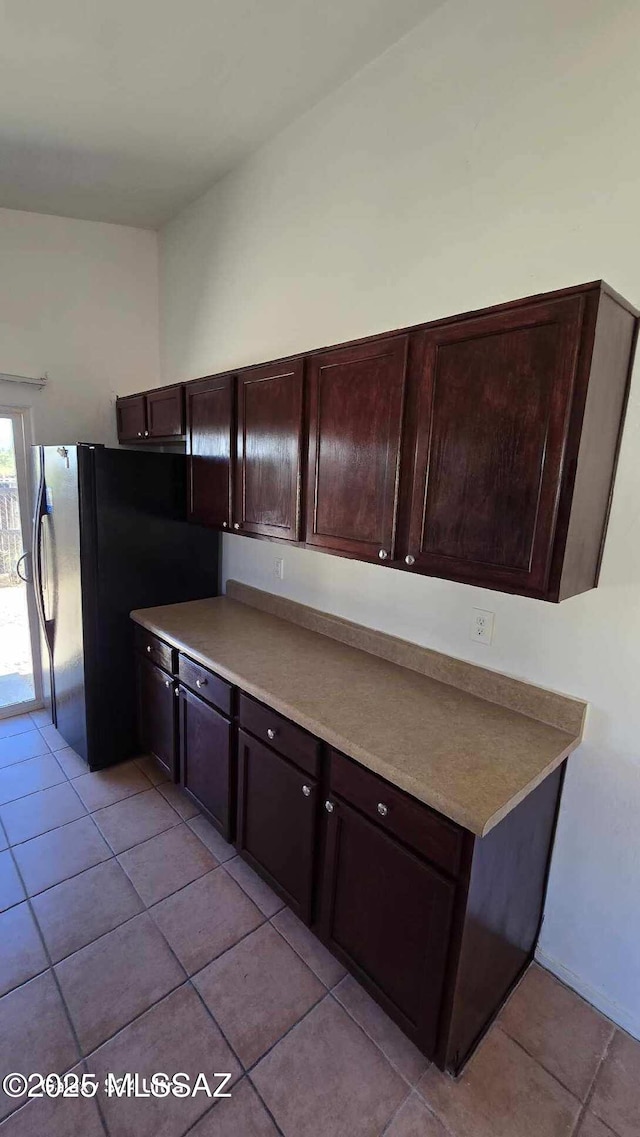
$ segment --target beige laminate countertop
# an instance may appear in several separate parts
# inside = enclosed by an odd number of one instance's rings
[[[225,596],[135,611],[131,617],[138,623],[307,730],[474,833],[482,837],[562,762],[581,740],[578,736],[430,677]]]

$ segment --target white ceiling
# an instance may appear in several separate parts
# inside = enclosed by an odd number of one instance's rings
[[[429,14],[442,0],[0,0],[0,206],[150,227],[160,226],[257,146],[378,55]]]

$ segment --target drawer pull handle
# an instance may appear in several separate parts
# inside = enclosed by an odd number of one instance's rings
[[[377,804],[377,810],[380,816],[385,817],[388,815],[388,807],[383,803],[381,802]]]
[[[388,556],[388,552],[384,549],[380,549],[379,554],[378,552],[379,559],[384,560],[386,560]]]
[[[306,784],[305,783],[302,787],[302,792],[305,797],[309,797],[310,796],[312,791],[310,786]]]
[[[409,554],[405,557],[405,562],[408,566],[412,566],[415,562],[415,558],[413,555]]]
[[[205,678],[201,679],[197,679],[196,682],[196,687],[199,689],[207,685],[207,680],[208,679]]]
[[[177,685],[174,689],[174,694],[177,698],[178,697],[180,693],[180,689]]]
[[[150,654],[152,650],[152,649],[151,645],[147,645],[146,650],[148,654]]]
[[[228,523],[227,521],[223,521],[222,526],[223,528],[227,528],[228,527]]]
[[[267,731],[267,735],[270,740],[271,740],[275,739],[277,731],[273,728],[268,728]]]
[[[233,526],[234,530],[239,530],[241,526],[240,525],[240,524],[236,522]]]
[[[324,804],[325,805],[325,809],[328,813],[332,813],[334,810],[334,805],[330,800],[326,800]]]
[[[165,687],[168,688],[171,686],[171,680],[167,679],[166,681],[165,679]]]

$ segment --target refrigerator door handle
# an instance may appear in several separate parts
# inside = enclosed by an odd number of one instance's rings
[[[30,555],[28,551],[24,551],[21,555],[16,563],[15,571],[20,580],[27,584],[32,582],[30,559]],[[23,575],[21,568],[24,562],[25,568],[25,573],[28,575]]]
[[[46,513],[46,490],[44,470],[44,461],[42,457],[41,462],[40,478],[35,505],[32,554],[36,604],[39,618],[51,659],[53,654],[54,621],[46,619],[42,573],[42,524],[43,518]]]

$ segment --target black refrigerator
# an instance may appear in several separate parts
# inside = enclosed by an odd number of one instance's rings
[[[142,452],[87,444],[35,447],[37,489],[34,515],[33,574],[43,642],[43,683],[46,703],[51,707],[52,719],[63,738],[97,771],[136,753],[136,704],[132,609],[207,597],[218,593],[219,534],[186,521],[186,457],[182,454]]]

